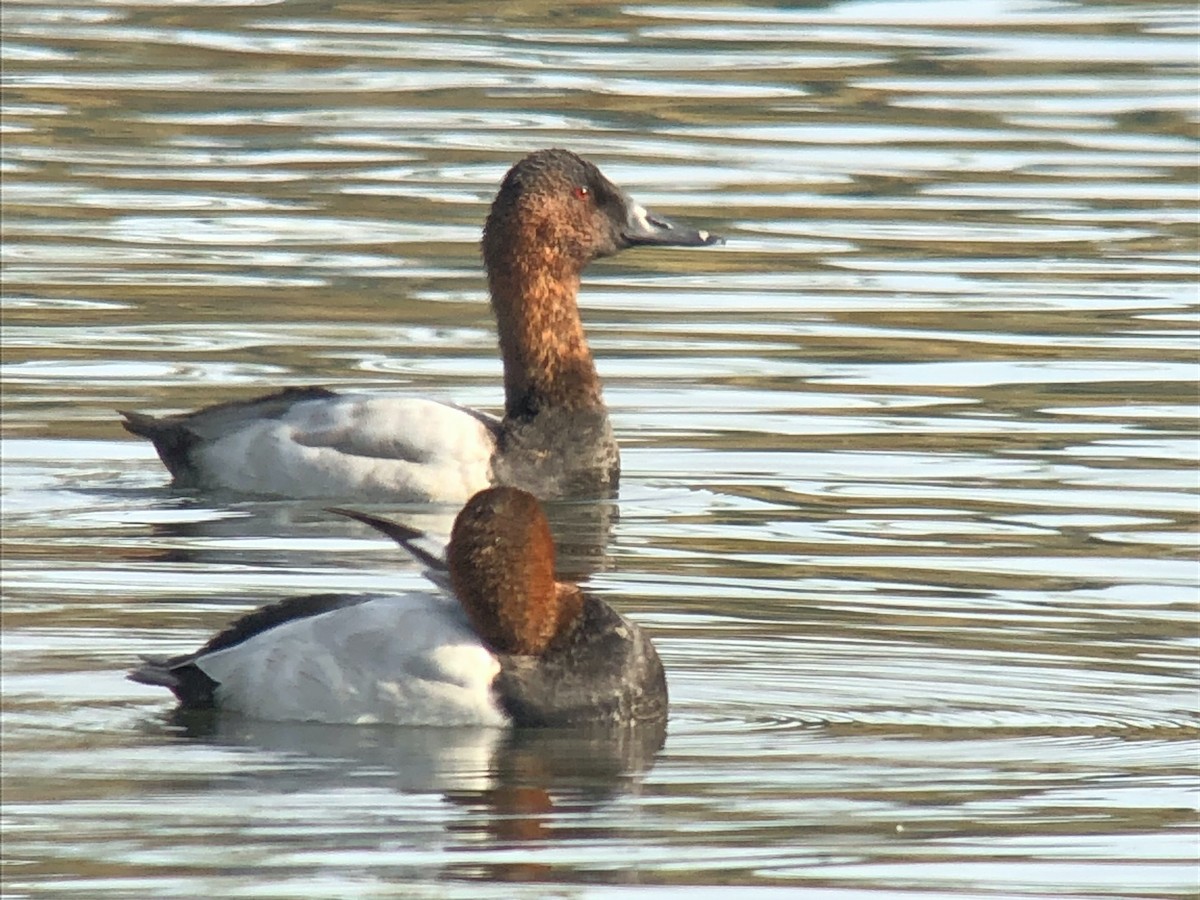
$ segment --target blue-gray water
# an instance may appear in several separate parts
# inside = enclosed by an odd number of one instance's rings
[[[393,4],[8,2],[4,5],[3,882],[4,897],[609,896],[642,885],[651,896],[728,896],[726,885],[804,889],[803,897],[1195,897],[1197,786],[1197,16],[1190,3],[850,2],[806,5]],[[558,506],[565,566],[654,633],[668,670],[673,710],[665,743],[569,735],[171,722],[166,695],[122,680],[138,654],[189,650],[238,613],[298,591],[420,588],[418,570],[377,539],[309,504],[175,494],[149,447],[120,431],[113,409],[177,410],[302,383],[421,393],[496,410],[501,378],[476,247],[482,215],[504,169],[527,150],[557,144],[584,152],[641,201],[729,236],[719,250],[629,252],[588,272],[583,310],[625,456],[619,510]],[[436,529],[454,512],[377,508]]]

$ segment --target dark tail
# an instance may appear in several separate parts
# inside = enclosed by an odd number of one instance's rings
[[[190,658],[142,657],[142,665],[126,674],[129,680],[142,684],[169,688],[184,709],[206,709],[215,707],[214,692],[218,685],[192,662]]]
[[[122,425],[129,433],[151,440],[159,457],[178,483],[185,484],[191,481],[196,473],[191,458],[192,450],[199,440],[195,434],[173,417],[158,417],[133,411],[117,410],[124,419]]]

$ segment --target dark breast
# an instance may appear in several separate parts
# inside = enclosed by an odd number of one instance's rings
[[[500,656],[501,671],[492,685],[498,702],[518,726],[557,726],[666,720],[668,701],[664,669],[650,639],[601,600],[586,595],[583,613],[572,633],[561,644],[540,657],[526,656]]]
[[[527,418],[506,419],[500,426],[492,467],[496,483],[524,488],[540,498],[575,497],[607,498],[615,494],[620,474],[619,452],[607,414],[602,410],[571,410],[549,409]]]

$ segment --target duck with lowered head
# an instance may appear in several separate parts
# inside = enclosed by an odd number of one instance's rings
[[[666,721],[667,691],[663,666],[649,637],[605,602],[573,584],[556,581],[554,546],[546,518],[534,496],[515,487],[485,488],[470,499],[456,518],[443,561],[414,544],[422,532],[361,512],[335,510],[389,535],[429,567],[429,577],[444,588],[441,593],[380,596],[325,594],[287,599],[242,617],[193,653],[171,658],[148,658],[128,676],[136,682],[170,688],[184,709],[221,709],[265,720],[361,724],[528,726],[612,725]]]

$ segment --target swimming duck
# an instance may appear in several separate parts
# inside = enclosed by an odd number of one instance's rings
[[[358,511],[334,510],[389,535],[428,567],[427,575],[443,589],[434,595],[371,596],[327,594],[290,598],[241,617],[195,652],[171,658],[148,658],[128,675],[134,682],[170,688],[184,709],[222,709],[259,719],[354,724],[551,726],[662,721],[668,706],[663,667],[649,636],[603,601],[555,577],[555,549],[545,514],[532,494],[513,487],[495,487],[476,493],[457,516],[443,560],[420,546],[421,531]]]
[[[592,260],[638,245],[706,246],[722,242],[716,235],[680,225],[646,210],[609,181],[592,163],[562,148],[531,152],[507,171],[484,226],[482,249],[504,368],[505,405],[503,418],[427,399],[341,394],[319,387],[288,388],[253,400],[221,403],[191,413],[160,416],[122,410],[126,430],[151,440],[177,485],[291,497],[359,496],[408,501],[461,503],[478,490],[494,484],[520,485],[542,497],[612,495],[619,476],[619,455],[576,301],[583,271]]]

